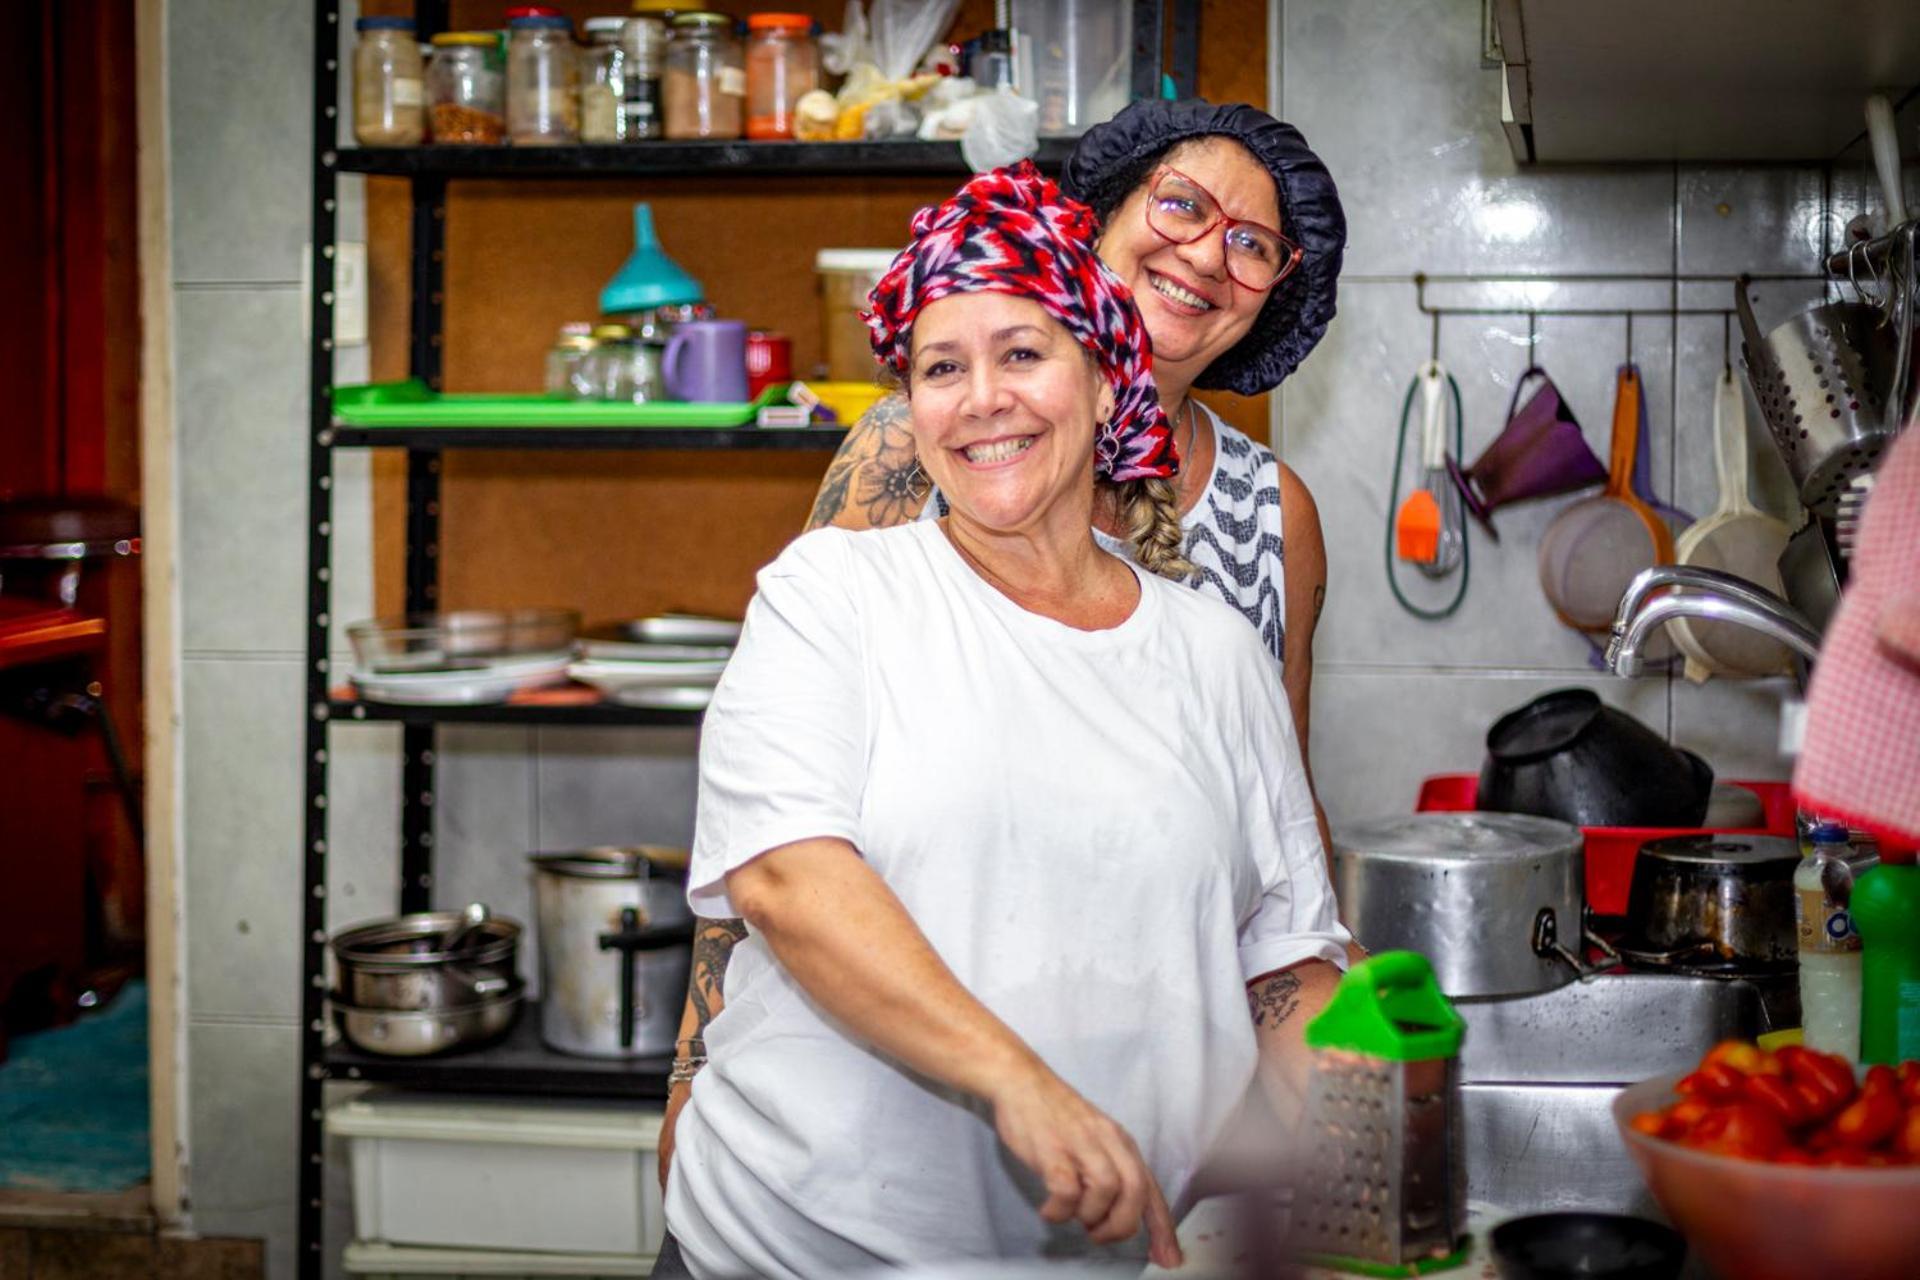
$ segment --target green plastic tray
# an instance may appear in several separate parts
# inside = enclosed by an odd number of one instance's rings
[[[705,403],[665,402],[642,404],[578,401],[540,394],[438,394],[417,378],[400,381],[335,387],[332,394],[335,417],[343,424],[361,428],[476,427],[737,428],[755,425],[760,407],[786,403],[787,384],[770,385],[751,403]]]

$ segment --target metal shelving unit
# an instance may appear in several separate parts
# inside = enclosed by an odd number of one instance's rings
[[[444,1058],[384,1058],[326,1044],[325,969],[329,735],[338,727],[370,722],[402,725],[400,912],[429,910],[433,889],[435,741],[440,723],[697,726],[700,712],[635,708],[609,703],[525,703],[472,707],[409,707],[364,702],[336,690],[330,659],[333,454],[343,448],[398,448],[406,451],[405,606],[410,613],[437,609],[441,454],[446,449],[832,449],[842,432],[815,428],[764,429],[347,427],[332,415],[334,268],[339,178],[344,174],[404,178],[412,187],[409,374],[440,389],[447,183],[467,179],[646,179],[704,174],[786,180],[809,177],[963,175],[967,170],[955,143],[664,143],[546,148],[434,147],[367,149],[341,145],[340,77],[350,47],[337,0],[314,0],[316,38],[313,58],[308,543],[304,751],[301,1069],[299,1092],[298,1276],[318,1280],[323,1270],[324,1086],[328,1080],[382,1082],[456,1091],[611,1097],[664,1097],[668,1061],[605,1062],[554,1054],[538,1039],[538,1006],[530,1002],[510,1036],[490,1048]],[[1190,94],[1197,64],[1198,0],[1133,0],[1135,97],[1159,95],[1171,14],[1173,80]],[[449,0],[414,0],[416,26],[422,40],[447,27]],[[1036,158],[1056,172],[1072,144],[1049,139]]]

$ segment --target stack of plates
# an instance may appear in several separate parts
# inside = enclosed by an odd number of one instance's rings
[[[681,615],[666,615],[602,627],[585,633],[580,644],[581,658],[566,669],[569,677],[597,688],[606,698],[624,705],[665,709],[692,710],[705,708],[739,637],[740,623]]]
[[[374,701],[415,705],[471,705],[501,702],[520,690],[563,682],[579,627],[579,614],[568,609],[528,608],[507,610],[466,610],[369,620],[352,624],[347,631],[355,653],[354,685],[362,697]]]

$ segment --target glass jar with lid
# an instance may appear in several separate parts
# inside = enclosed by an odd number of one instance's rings
[[[623,39],[626,20],[618,17],[589,18],[584,25],[588,43],[580,73],[580,140],[587,143],[611,143],[627,140],[625,83],[628,73],[628,62]]]
[[[634,140],[660,138],[664,128],[662,104],[662,75],[668,36],[666,24],[659,16],[642,13],[636,3],[636,13],[626,21],[622,41],[625,58],[625,120],[628,138]]]
[[[577,395],[575,379],[582,361],[593,349],[592,325],[586,322],[568,322],[562,326],[555,344],[547,353],[544,372],[544,385],[546,394],[565,397]]]
[[[569,19],[547,9],[510,9],[507,59],[508,133],[515,145],[552,145],[578,142],[580,135],[577,55]]]
[[[745,64],[747,85],[745,134],[749,139],[787,140],[794,136],[794,106],[802,95],[819,87],[819,57],[811,20],[806,15],[789,13],[756,13],[749,17]]]
[[[412,19],[399,17],[369,17],[356,20],[357,39],[353,57],[353,125],[355,140],[362,146],[417,146],[425,137],[425,101],[422,60]]]
[[[699,12],[678,14],[673,20],[663,76],[665,135],[668,139],[739,138],[743,128],[745,81],[742,47],[734,32],[734,21],[721,13]]]
[[[503,62],[496,33],[467,31],[437,33],[432,40],[432,56],[426,72],[430,132],[433,143],[495,145],[505,141],[506,131]]]

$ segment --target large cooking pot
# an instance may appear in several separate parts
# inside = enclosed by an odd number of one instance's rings
[[[687,851],[650,846],[532,854],[536,914],[539,925],[541,982],[540,1028],[543,1041],[556,1051],[589,1057],[632,1058],[661,1056],[672,1053],[688,989],[694,916],[685,899]]]
[[[1524,995],[1554,989],[1577,975],[1568,957],[1580,951],[1584,904],[1583,840],[1580,831],[1565,823],[1533,816],[1481,813],[1421,813],[1343,826],[1334,839],[1334,879],[1343,918],[1361,944],[1371,951],[1406,948],[1428,957],[1443,993],[1451,997]]]
[[[1619,951],[1632,964],[1684,972],[1749,976],[1791,972],[1798,960],[1793,877],[1801,859],[1796,841],[1783,837],[1703,834],[1673,837],[1645,843],[1637,854],[1629,896],[1628,934]]]
[[[1552,691],[1501,717],[1487,733],[1487,755],[1479,782],[1477,805],[1484,810],[1550,817],[1582,827],[1607,826],[1687,828],[1701,826],[1711,794],[1714,771],[1695,753],[1671,746],[1665,738],[1626,713],[1605,705],[1591,689],[1575,688]]]
[[[465,1008],[500,997],[517,984],[517,950],[523,926],[507,917],[489,916],[472,925],[467,912],[445,911],[412,914],[365,923],[336,933],[330,943],[337,971],[333,994],[337,1003],[360,1010],[431,1012]]]

